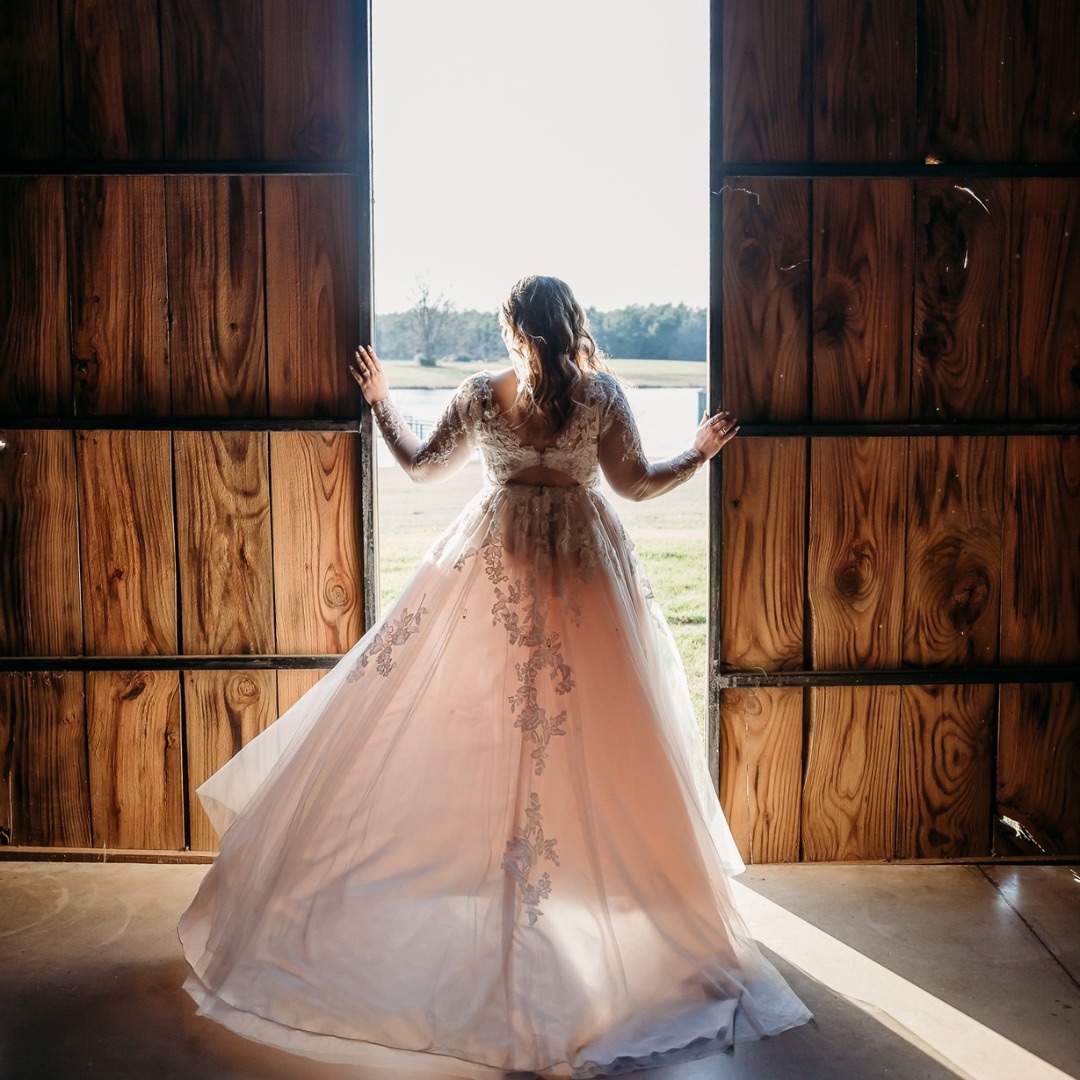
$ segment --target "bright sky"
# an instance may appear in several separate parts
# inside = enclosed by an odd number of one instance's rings
[[[460,307],[495,311],[516,279],[528,273],[552,274],[568,281],[583,304],[604,310],[640,302],[706,304],[708,263],[708,0],[415,0],[373,0],[373,53],[375,297],[377,312],[406,310],[421,279]]]

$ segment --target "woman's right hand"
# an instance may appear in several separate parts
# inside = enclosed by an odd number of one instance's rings
[[[716,455],[735,435],[738,430],[738,421],[727,412],[719,412],[711,417],[706,412],[695,435],[693,446],[707,461]]]
[[[350,372],[359,385],[365,399],[370,406],[389,396],[389,388],[386,376],[373,348],[361,344],[356,351],[354,361],[350,363]]]

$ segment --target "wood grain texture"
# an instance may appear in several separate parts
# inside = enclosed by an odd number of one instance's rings
[[[281,653],[345,653],[363,633],[358,453],[354,435],[294,432],[270,434],[271,478],[271,509],[274,525],[274,575],[277,646]]]
[[[79,673],[0,673],[0,844],[76,847],[92,845],[83,675]]]
[[[254,417],[266,415],[267,395],[262,218],[262,183],[258,177],[221,177],[176,176],[165,179],[169,242],[168,249],[169,298],[171,318],[172,398],[174,415]]]
[[[0,178],[0,411],[31,416],[71,415],[73,397],[68,322],[68,277],[64,230],[64,184],[60,177],[6,178]]]
[[[723,690],[720,696],[720,801],[744,861],[755,864],[797,861],[799,857],[801,767],[802,761],[803,693],[800,689],[757,689]]]
[[[727,162],[786,162],[811,160],[811,36],[810,3],[806,0],[726,0],[720,7],[723,23],[722,107],[723,111],[723,160]]]
[[[1035,162],[1080,161],[1080,82],[1077,78],[1077,58],[1080,54],[1080,8],[1074,3],[1057,0],[1023,0],[1018,6],[1018,25],[1016,31],[1015,89],[1020,160]]]
[[[157,0],[61,0],[62,12],[66,138],[69,157],[126,160],[156,160],[162,158],[161,59]]]
[[[1006,408],[1007,374],[1009,366],[1009,320],[1008,313],[1011,192],[1008,180],[951,180],[918,181],[916,188],[915,319],[912,401],[912,417],[937,422],[960,419],[1004,418]]]
[[[232,0],[224,4],[214,0],[161,0],[163,85],[165,125],[165,155],[171,160],[246,160],[262,158],[263,94],[263,4],[258,0]]]
[[[63,151],[58,13],[55,3],[43,3],[38,0],[6,0],[0,7],[0,159],[37,160],[61,157]]]
[[[176,654],[175,560],[170,432],[79,431],[76,440],[79,500],[81,565],[85,644],[87,655]]]
[[[897,764],[900,686],[810,688],[811,720],[802,799],[802,840],[804,861],[879,859],[892,857],[895,848],[897,801]]]
[[[274,651],[272,550],[269,505],[268,446],[266,433],[222,432],[176,432],[175,437],[176,495],[183,652],[195,654],[220,654],[266,653]]]
[[[265,179],[269,391],[271,416],[359,416],[360,402],[357,385],[348,375],[347,362],[360,338],[355,179],[341,176],[277,177]]]
[[[170,378],[168,340],[164,194],[162,177],[74,177],[67,180],[72,338],[75,367],[77,411],[83,414],[125,414],[168,415],[170,408]]]
[[[913,187],[909,181],[829,179],[813,181],[813,418],[840,421],[907,419],[910,395],[913,247]]]
[[[94,846],[178,850],[185,847],[182,745],[178,672],[90,672],[86,674],[90,783]]]
[[[0,465],[0,655],[69,656],[82,652],[82,622],[79,599],[79,564],[76,495],[74,483],[74,441],[71,431],[12,430],[3,434]]]
[[[184,686],[189,834],[191,850],[216,850],[218,838],[196,795],[196,788],[221,767],[243,746],[272,723],[276,715],[277,690],[274,671],[234,671],[184,672]]]
[[[1002,664],[1080,663],[1080,437],[1063,438],[1030,436],[1008,438],[1006,450],[1003,545],[1003,574],[1000,654]]]
[[[810,189],[809,182],[760,178],[731,178],[723,188],[722,324],[723,332],[723,405],[745,422],[790,421],[808,418],[810,315]]]
[[[1014,269],[1012,293],[1013,353],[1010,383],[1010,415],[1015,418],[1044,420],[1080,418],[1080,180],[1023,179],[1014,182]]]
[[[994,3],[973,3],[969,0],[922,0],[919,5],[918,92],[918,152],[942,162],[1004,162],[1013,160],[1016,139],[1013,97],[1013,41],[1020,0],[998,0]]]
[[[990,855],[995,687],[969,685],[959,686],[902,687],[900,730],[897,838],[897,858],[948,858]]]
[[[1080,854],[1080,683],[1064,684],[1006,684],[1000,689],[997,777],[997,816],[1010,818],[1022,828],[1028,842],[1024,850],[1034,854]]]
[[[346,0],[307,0],[303,3],[266,3],[263,8],[265,109],[264,114],[264,151],[267,160],[346,161],[356,156],[355,142],[357,99],[353,74],[355,29],[354,20],[361,18],[366,6]]]
[[[322,678],[332,669],[280,669],[276,672],[277,682],[277,715],[282,715]]]
[[[898,668],[903,624],[906,466],[907,450],[905,439],[822,438],[811,441],[811,471],[808,587],[811,612],[811,650],[815,669]]]
[[[911,160],[915,152],[916,66],[916,9],[914,4],[877,2],[873,0],[814,0],[814,109],[813,148],[815,161],[848,161],[879,162]]]
[[[1005,450],[1003,437],[911,438],[909,445],[906,574],[903,663],[919,667],[992,665],[997,662],[1001,572],[1002,482]]]
[[[806,445],[804,440],[738,438],[725,449],[722,469],[723,499],[721,576],[723,600],[720,622],[721,667],[731,669],[759,668],[766,670],[797,669],[803,667],[804,567],[806,504]]]

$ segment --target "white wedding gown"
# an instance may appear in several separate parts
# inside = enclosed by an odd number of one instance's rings
[[[705,769],[686,681],[671,635],[642,575],[620,522],[596,486],[601,467],[616,491],[636,497],[660,493],[694,472],[693,454],[649,466],[620,386],[607,374],[585,375],[571,419],[553,446],[542,451],[521,444],[495,406],[490,379],[485,373],[465,380],[429,440],[422,447],[387,402],[375,406],[381,429],[395,455],[417,479],[435,478],[462,465],[479,445],[488,483],[429,552],[392,608],[316,686],[198,790],[222,838],[220,854],[179,926],[191,973],[186,986],[204,1013],[249,1037],[321,1059],[364,1063],[382,1046],[442,1055],[502,1068],[591,1077],[699,1057],[803,1023],[810,1014],[753,943],[734,908],[727,875],[743,868]],[[562,475],[575,486],[536,486],[511,481],[537,465]]]

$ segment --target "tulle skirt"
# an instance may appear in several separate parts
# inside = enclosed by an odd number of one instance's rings
[[[205,1014],[252,1038],[326,1060],[364,1063],[382,1046],[442,1055],[501,1068],[590,1077],[699,1057],[803,1023],[810,1015],[753,943],[734,908],[727,875],[743,867],[708,778],[685,678],[673,641],[616,516],[597,489],[510,485],[482,490],[436,543],[390,610],[319,683],[198,790],[222,838],[220,854],[178,928],[192,973],[186,986]]]

